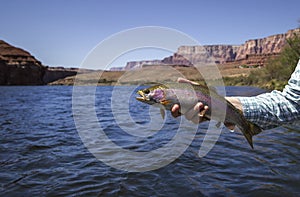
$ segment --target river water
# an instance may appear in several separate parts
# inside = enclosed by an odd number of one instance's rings
[[[184,152],[173,160],[155,169],[148,168],[138,172],[114,167],[114,162],[122,165],[121,159],[111,152],[102,150],[102,156],[109,158],[109,163],[94,156],[83,142],[78,131],[79,125],[75,121],[72,109],[72,99],[73,87],[65,86],[19,86],[14,87],[0,87],[0,196],[264,196],[297,196],[300,192],[300,134],[298,125],[294,125],[294,129],[281,127],[265,131],[254,137],[254,147],[253,151],[239,132],[233,133],[223,128],[220,137],[209,153],[202,157],[197,156],[208,126],[208,122],[200,124],[191,143]],[[108,137],[115,144],[129,151],[144,153],[163,147],[175,136],[179,120],[172,118],[169,113],[160,132],[142,137],[134,137],[123,131],[121,125],[131,127],[133,131],[150,123],[155,127],[149,118],[149,107],[132,99],[134,94],[124,106],[128,106],[130,116],[138,124],[138,128],[125,118],[115,121],[113,113],[118,113],[117,109],[111,109],[115,102],[111,100],[113,87],[97,87],[95,95],[95,112],[99,123]],[[248,87],[227,87],[227,95],[252,95],[260,93],[259,89]],[[138,161],[146,167],[148,162]],[[120,87],[125,89],[129,87]]]

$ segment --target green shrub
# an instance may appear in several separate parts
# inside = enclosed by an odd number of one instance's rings
[[[300,34],[294,34],[291,38],[287,39],[287,43],[281,52],[279,56],[272,58],[267,61],[266,66],[261,69],[253,71],[249,74],[249,76],[243,79],[243,85],[259,86],[268,89],[276,89],[280,90],[284,88],[285,85],[290,77],[296,66],[300,56]]]

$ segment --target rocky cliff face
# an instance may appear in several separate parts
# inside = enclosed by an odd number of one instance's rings
[[[290,30],[284,34],[280,34],[269,36],[265,38],[257,39],[252,39],[247,41],[243,44],[238,46],[228,45],[221,45],[197,46],[183,46],[178,48],[177,54],[184,54],[184,56],[194,60],[196,62],[200,62],[204,61],[203,58],[207,58],[212,57],[217,64],[222,64],[230,62],[236,62],[242,64],[252,65],[256,65],[263,66],[267,60],[270,56],[274,56],[278,55],[286,44],[287,43],[287,39],[291,38],[295,34],[300,34],[300,28]],[[207,56],[203,55],[206,51]],[[203,53],[203,47],[206,50]]]
[[[125,66],[124,70],[130,70],[140,68],[144,65],[151,65],[160,64],[161,62],[161,60],[144,60],[142,61],[133,61],[127,62],[126,66]]]
[[[47,84],[55,81],[60,79],[67,78],[65,77],[76,75],[78,73],[79,69],[75,68],[71,68],[57,67],[46,67],[45,72],[43,76],[43,82]]]
[[[45,67],[29,53],[19,48],[14,47],[5,42],[0,40],[0,85],[40,85],[44,84],[42,77],[45,72]]]
[[[146,64],[151,65],[159,64],[160,65],[183,65],[190,66],[196,62],[214,62],[217,64],[222,64],[233,63],[250,65],[256,65],[261,66],[265,64],[269,57],[278,55],[286,43],[286,40],[291,37],[295,34],[300,34],[300,28],[290,30],[284,34],[279,34],[270,36],[265,38],[257,39],[252,39],[247,41],[241,45],[215,45],[193,46],[180,46],[175,54],[162,60],[128,62],[124,69],[129,70],[133,68],[139,68]]]
[[[280,52],[286,43],[286,40],[291,37],[295,34],[299,34],[300,33],[300,29],[299,28],[297,29],[289,30],[287,33],[274,35],[265,38],[259,39],[252,39],[247,41],[242,45],[238,48],[236,58],[235,60],[240,60],[247,59],[249,56],[258,55],[258,56],[276,54],[280,53]]]
[[[191,60],[188,60],[187,56],[182,55],[177,53],[172,54],[174,55],[164,58],[161,62],[161,64],[172,65],[183,65],[190,66],[193,64],[189,61]]]
[[[126,70],[130,70],[144,67],[150,65],[177,65],[192,66],[194,62],[207,62],[207,60],[212,61],[216,63],[223,63],[233,61],[235,60],[237,50],[238,50],[239,46],[225,45],[207,45],[203,46],[183,46],[179,47],[176,53],[171,56],[167,57],[162,60],[152,60],[134,61],[128,62],[124,68],[116,67],[109,69],[112,71]],[[213,57],[213,60],[208,58]]]
[[[236,57],[236,53],[239,47],[240,46],[228,45],[206,45],[202,46],[182,46],[178,48],[177,54],[186,57],[193,62],[205,62],[208,58],[212,57],[214,62],[219,64],[222,63],[234,61]]]
[[[0,40],[0,85],[43,85],[53,81],[77,74],[78,70],[73,68],[54,67],[49,67],[43,66],[41,62],[39,61],[33,56],[28,52],[22,49],[13,46],[9,44],[4,41]]]

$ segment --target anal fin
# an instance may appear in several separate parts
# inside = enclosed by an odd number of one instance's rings
[[[221,124],[221,122],[218,122],[215,126],[218,128],[220,128]]]

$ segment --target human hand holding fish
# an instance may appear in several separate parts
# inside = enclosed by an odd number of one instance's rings
[[[220,123],[223,122],[227,127],[235,125],[239,128],[246,138],[251,147],[253,148],[252,136],[261,132],[261,129],[256,125],[246,120],[241,110],[233,105],[233,104],[217,93],[213,87],[203,86],[191,81],[185,79],[179,78],[177,83],[170,83],[157,85],[144,89],[138,90],[139,97],[136,97],[137,100],[160,108],[163,119],[165,115],[165,110],[170,110],[175,118],[183,114],[188,119],[195,123],[198,123],[207,120],[214,119]],[[215,110],[213,115],[211,110],[212,104],[215,105]]]
[[[208,120],[209,119],[205,118],[205,115],[209,108],[208,106],[203,104],[202,102],[198,102],[195,106],[191,108],[184,114],[186,119],[191,121],[196,124],[203,122]],[[171,113],[174,118],[175,118],[182,115],[182,114],[180,111],[180,105],[178,104],[174,104],[171,110]],[[177,81],[179,83],[188,83],[194,85],[199,85],[198,83],[182,78],[178,78]]]
[[[206,118],[205,119],[205,115],[209,108],[208,106],[203,104],[202,102],[198,102],[196,105],[184,114],[186,119],[191,121],[196,124],[200,124],[199,123],[209,120]],[[180,105],[178,104],[174,104],[171,110],[171,113],[174,118],[175,118],[182,115],[180,112]],[[242,111],[241,102],[240,104],[239,100],[232,97],[225,97],[226,99],[227,100],[233,104],[236,107]],[[188,83],[194,85],[199,85],[197,82],[191,81],[184,78],[178,78],[177,81],[179,83]],[[230,130],[234,130],[235,126],[234,124],[228,123],[225,122],[224,125]]]

